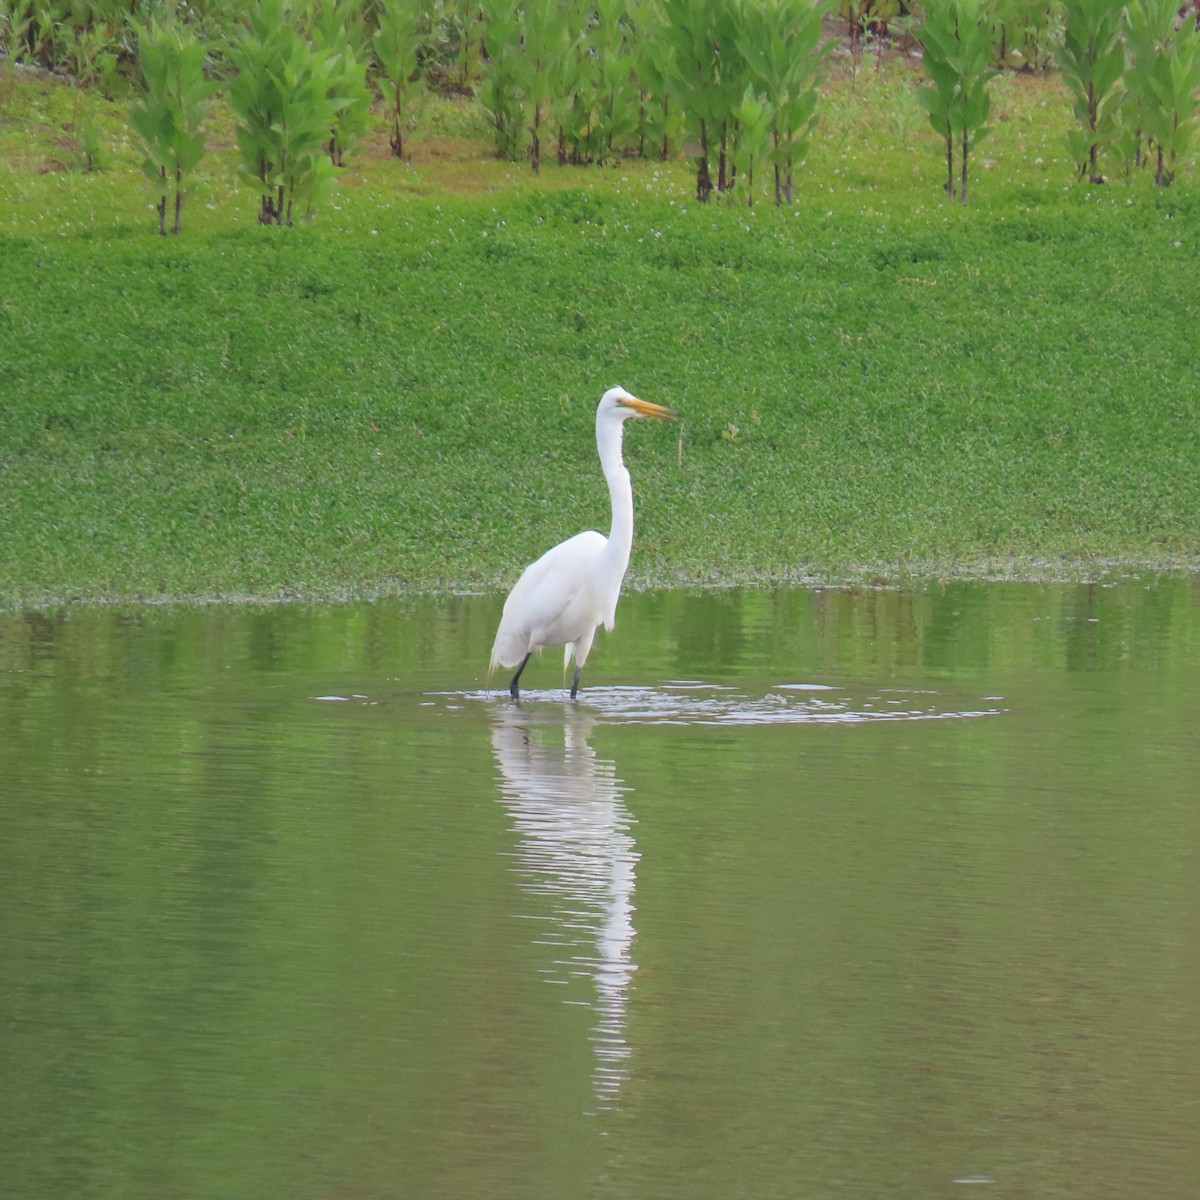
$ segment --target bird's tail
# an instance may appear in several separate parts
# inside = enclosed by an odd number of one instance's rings
[[[517,632],[506,629],[503,622],[495,638],[490,657],[489,675],[498,669],[518,666],[530,648],[528,637]]]
[[[501,647],[499,638],[497,638],[491,652],[488,670],[488,676],[489,680],[495,673],[500,668],[505,665],[502,656]]]

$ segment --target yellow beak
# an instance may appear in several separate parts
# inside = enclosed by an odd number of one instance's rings
[[[618,405],[632,409],[640,417],[650,417],[668,420],[678,420],[677,414],[669,408],[631,397],[618,400]]]

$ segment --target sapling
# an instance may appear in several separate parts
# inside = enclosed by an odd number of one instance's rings
[[[218,84],[205,78],[205,48],[188,27],[155,19],[147,26],[134,26],[138,36],[138,61],[144,83],[131,111],[131,124],[143,144],[143,172],[156,191],[161,236],[167,233],[168,196],[174,195],[173,234],[180,234],[185,179],[205,153],[203,125]]]
[[[1065,23],[1063,42],[1056,57],[1062,77],[1074,97],[1073,109],[1080,126],[1067,134],[1067,144],[1081,177],[1086,174],[1093,183],[1105,182],[1100,167],[1100,154],[1115,138],[1119,94],[1117,86],[1124,68],[1125,52],[1120,40],[1125,0],[1061,0]]]
[[[229,101],[241,123],[237,131],[243,173],[256,184],[260,195],[260,223],[292,225],[296,202],[311,206],[335,185],[334,167],[326,151],[331,129],[348,100],[336,92],[338,66],[336,54],[309,46],[292,22],[292,12],[284,0],[261,0],[250,16],[250,26],[230,49],[230,60],[239,72],[229,87]]]
[[[309,9],[310,41],[315,49],[330,53],[330,90],[340,101],[329,132],[328,150],[331,161],[337,167],[344,167],[346,154],[369,132],[374,95],[367,83],[367,35],[359,0],[313,0]]]
[[[353,47],[345,43],[328,47],[333,52],[330,86],[339,103],[329,133],[328,150],[333,166],[344,167],[347,154],[370,132],[374,94],[367,82],[367,62],[358,58]]]
[[[677,144],[681,121],[669,97],[668,82],[673,73],[673,51],[662,35],[664,19],[661,6],[656,0],[632,0],[629,7],[629,17],[632,28],[631,43],[636,56],[634,69],[639,91],[636,135],[638,152],[644,155],[654,152],[665,160],[670,157],[672,141]]]
[[[516,0],[483,0],[482,41],[485,53],[485,67],[478,97],[492,125],[497,154],[503,158],[515,159],[520,141],[522,96],[520,91],[519,66],[515,61],[521,22]]]
[[[1147,139],[1154,149],[1157,164],[1156,181],[1160,188],[1173,182],[1180,157],[1186,153],[1194,131],[1197,112],[1196,90],[1200,85],[1200,33],[1192,20],[1179,20],[1175,0],[1136,0],[1127,7],[1125,37],[1129,60],[1126,70],[1122,113],[1128,130],[1124,141],[1135,165],[1142,164],[1142,139]]]
[[[529,150],[531,165],[536,172],[541,164],[542,127],[552,100],[563,95],[563,73],[571,48],[571,33],[566,10],[557,0],[525,0],[520,13],[520,51],[513,50],[519,92],[524,102],[525,118],[529,135]]]
[[[485,72],[485,61],[490,52],[487,47],[486,30],[493,15],[489,0],[446,0],[441,10],[448,25],[455,72],[455,87],[462,92],[468,92]]]
[[[933,86],[919,89],[918,96],[934,130],[944,141],[947,171],[946,191],[948,199],[967,204],[969,192],[969,161],[971,147],[989,132],[985,124],[991,107],[986,85],[998,73],[989,65],[991,52],[990,31],[978,0],[935,0],[928,7],[920,37],[924,50],[923,62]],[[959,161],[959,180],[956,193],[955,153]]]
[[[419,76],[420,29],[423,13],[416,0],[390,0],[381,6],[378,26],[374,36],[374,51],[376,60],[384,75],[384,93],[388,100],[391,131],[389,141],[393,155],[403,159],[405,155],[404,141],[408,102]]]
[[[728,147],[734,121],[733,110],[743,98],[746,80],[739,68],[740,56],[736,49],[736,21],[733,11],[733,0],[666,0],[664,7],[666,22],[661,33],[673,52],[670,87],[680,110],[686,114],[685,136],[690,143],[685,150],[695,160],[697,173],[696,194],[699,201],[707,203],[713,190],[712,157],[718,155],[717,189],[724,191],[732,183],[728,168]]]
[[[774,168],[775,204],[792,203],[794,196],[794,166],[807,153],[809,136],[816,121],[817,88],[824,51],[820,47],[822,17],[831,9],[827,0],[814,4],[807,0],[764,0],[742,5],[737,43],[746,68],[749,87],[765,96],[769,106],[770,159]]]
[[[610,157],[615,147],[633,136],[638,126],[639,89],[634,74],[636,60],[628,23],[628,0],[595,0],[593,16],[585,27],[584,50],[586,56],[594,65],[594,109],[596,114],[595,157]]]
[[[771,125],[773,117],[773,109],[768,99],[755,91],[753,83],[747,85],[741,101],[734,110],[733,116],[737,123],[738,134],[735,150],[735,161],[739,175],[744,179],[748,207],[754,207],[754,180],[756,164],[768,155],[771,142]]]
[[[586,19],[581,9],[570,12],[568,27],[569,50],[559,67],[559,85],[562,94],[551,98],[547,114],[556,126],[557,158],[559,165],[588,163],[593,159],[596,124],[596,104],[598,65],[587,48],[584,27]]]

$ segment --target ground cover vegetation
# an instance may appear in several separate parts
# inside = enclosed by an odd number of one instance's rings
[[[349,60],[327,47],[344,17],[321,33],[259,22],[255,54],[280,53],[308,117],[303,148],[277,120],[251,121],[250,68],[225,81],[175,49],[179,23],[152,24],[159,60],[131,90],[28,78],[11,66],[0,80],[0,604],[37,606],[70,598],[369,594],[398,588],[504,584],[545,545],[607,517],[590,425],[598,393],[617,382],[683,413],[681,433],[639,428],[627,447],[640,513],[632,573],[641,582],[890,577],[905,573],[1052,569],[1096,559],[1188,564],[1200,545],[1194,307],[1200,205],[1192,144],[1139,115],[1137,137],[1100,101],[1085,145],[1074,69],[996,72],[1006,59],[1043,64],[1067,54],[1065,7],[1056,22],[1005,25],[982,67],[977,48],[959,56],[976,99],[959,101],[916,54],[924,32],[894,12],[889,43],[869,13],[859,43],[801,43],[812,64],[784,137],[770,125],[789,89],[731,92],[740,146],[712,137],[708,203],[699,202],[697,145],[679,106],[651,131],[622,100],[625,127],[569,124],[543,92],[535,125],[524,108],[515,161],[503,154],[479,49],[447,36],[440,59],[405,58],[403,20],[367,35],[407,78],[385,84],[373,104],[329,102]],[[1121,109],[1170,90],[1124,76],[1116,84]],[[270,155],[316,163],[317,179],[252,166]],[[762,75],[779,78],[790,61],[764,33]],[[160,239],[169,223],[177,182],[187,186],[182,235]],[[438,28],[464,28],[478,13],[445,9]],[[211,42],[216,8],[196,17]],[[945,25],[942,57],[959,54]],[[317,67],[303,57],[325,38]]]

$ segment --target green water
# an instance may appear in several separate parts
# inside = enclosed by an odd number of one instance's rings
[[[564,702],[559,655],[531,663],[519,707],[483,678],[501,596],[324,607],[91,610],[0,619],[0,1196],[25,1198],[824,1197],[1196,1197],[1200,1167],[1200,579],[1167,577],[1096,585],[967,584],[915,590],[670,592],[625,597],[614,634],[600,636],[577,706]]]

